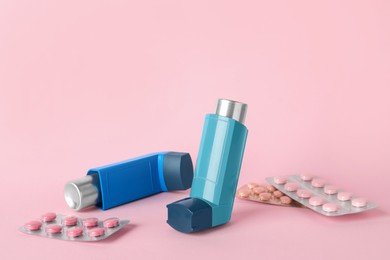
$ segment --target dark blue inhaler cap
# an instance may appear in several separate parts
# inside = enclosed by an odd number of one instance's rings
[[[175,202],[167,205],[168,211],[168,218],[167,222],[170,226],[176,230],[181,232],[188,233],[209,229],[212,225],[212,209],[210,205],[201,199],[189,197]]]
[[[185,190],[191,187],[193,179],[193,166],[191,158],[189,153],[170,152],[164,155],[163,170],[164,181],[168,191],[179,190]]]

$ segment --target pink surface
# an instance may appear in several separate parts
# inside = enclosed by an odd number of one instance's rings
[[[48,1],[1,0],[0,5],[0,143],[1,186],[0,195],[2,214],[0,244],[0,259],[44,259],[54,255],[59,259],[87,257],[94,259],[238,259],[245,255],[271,259],[290,258],[292,251],[297,259],[389,259],[390,209],[390,72],[390,2],[385,0],[349,1],[156,1]],[[151,152],[168,150],[187,151],[196,159],[205,114],[213,112],[218,97],[238,100],[249,104],[246,123],[249,130],[248,142],[239,185],[250,182],[263,182],[265,177],[303,173],[317,175],[339,185],[340,189],[352,191],[377,203],[380,208],[359,214],[330,218],[302,208],[278,207],[237,199],[230,224],[209,231],[190,235],[176,232],[166,224],[167,211],[165,205],[188,195],[188,191],[164,193],[107,211],[93,209],[79,213],[79,217],[87,217],[131,219],[131,224],[109,239],[96,243],[80,243],[47,239],[22,234],[16,230],[28,220],[49,211],[72,215],[63,198],[63,186],[66,181],[83,176],[89,168],[115,162]]]

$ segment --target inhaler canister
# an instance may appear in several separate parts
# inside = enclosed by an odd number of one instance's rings
[[[96,206],[104,210],[155,194],[164,191],[185,190],[191,187],[193,176],[193,165],[189,153],[173,152],[162,152],[146,155],[125,161],[91,169],[88,171],[87,176],[71,181],[66,184],[64,190],[64,197],[69,207],[75,210],[80,210],[92,206]]]

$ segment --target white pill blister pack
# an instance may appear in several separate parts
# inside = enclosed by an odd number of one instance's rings
[[[114,234],[124,227],[129,224],[129,220],[120,220],[117,218],[110,218],[102,221],[95,218],[80,218],[73,216],[67,216],[51,212],[41,215],[40,220],[33,220],[26,223],[26,224],[19,228],[19,231],[27,234],[50,238],[62,240],[88,242],[99,241],[105,239]]]
[[[299,175],[269,177],[265,179],[276,188],[294,200],[300,203],[310,209],[325,216],[337,216],[358,213],[375,208],[378,206],[364,198],[357,196],[350,192],[338,189],[338,187],[326,182],[324,179],[314,177],[310,175],[301,174]]]

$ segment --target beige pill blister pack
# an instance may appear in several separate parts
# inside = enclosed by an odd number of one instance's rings
[[[117,218],[110,218],[103,221],[99,220],[96,218],[84,218],[84,219],[73,216],[66,216],[50,212],[41,216],[40,220],[33,220],[28,222],[18,230],[27,234],[56,239],[73,241],[88,242],[99,241],[105,239],[114,234],[124,227],[129,223],[129,220],[120,220]]]
[[[377,205],[364,198],[359,197],[348,191],[341,190],[336,186],[329,183],[323,179],[314,177],[310,175],[300,174],[302,175],[281,176],[265,178],[267,181],[276,188],[291,198],[295,201],[316,212],[326,216],[338,216],[363,212],[377,207]]]
[[[289,197],[284,194],[273,186],[268,184],[249,183],[240,187],[237,191],[236,196],[241,199],[253,201],[268,204],[280,206],[303,207],[302,204],[297,203]]]

